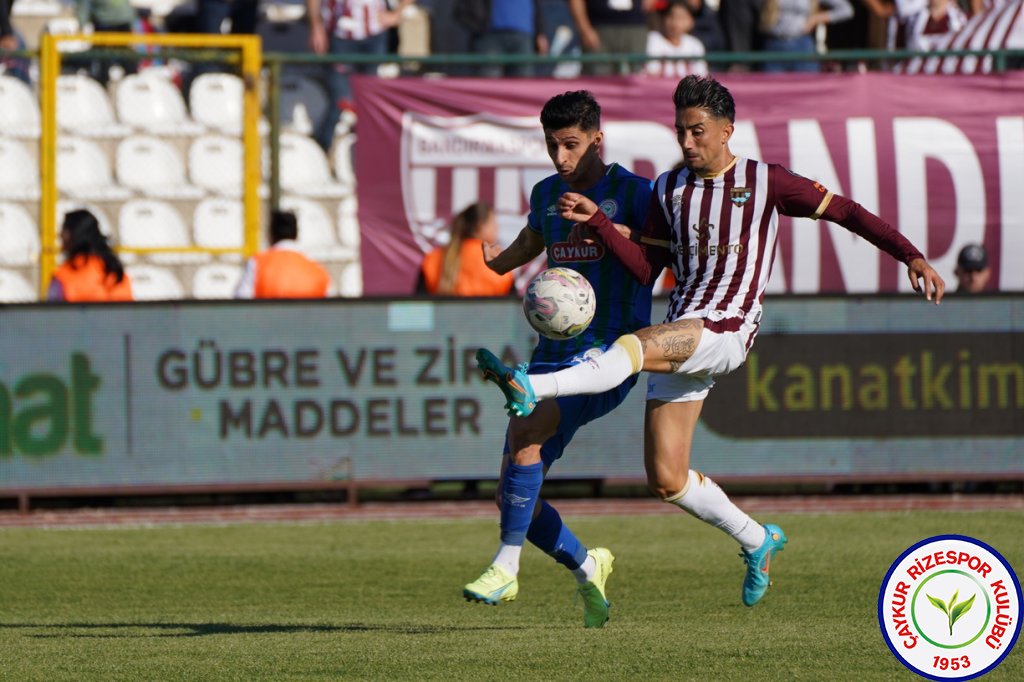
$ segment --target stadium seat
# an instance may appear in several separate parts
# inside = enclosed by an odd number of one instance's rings
[[[131,129],[115,120],[114,111],[105,89],[95,80],[87,76],[74,74],[68,74],[57,77],[57,100],[56,115],[59,128],[79,136],[102,138],[119,138],[130,133]]]
[[[78,20],[75,16],[57,16],[46,21],[45,28],[45,33],[53,35],[69,35],[67,36],[80,35],[82,32],[82,28]],[[58,52],[67,53],[81,52],[89,49],[92,45],[87,41],[78,40],[74,41],[63,41],[58,44]]]
[[[116,170],[119,183],[153,198],[199,200],[204,194],[203,190],[188,183],[184,164],[176,147],[163,139],[148,135],[136,135],[125,138],[118,146],[116,153]]]
[[[207,190],[224,196],[241,197],[243,149],[241,141],[237,138],[215,135],[204,135],[194,140],[189,149],[189,174],[193,184]]]
[[[341,200],[338,210],[338,234],[339,240],[342,245],[358,251],[360,244],[360,231],[357,212],[358,210],[358,204],[356,196],[354,194]]]
[[[0,74],[0,137],[27,138],[38,138],[40,133],[40,115],[37,101],[28,85],[16,78]]]
[[[212,129],[230,135],[240,135],[242,130],[242,115],[244,86],[240,77],[231,74],[219,73],[205,73],[196,78],[190,87],[189,102],[193,117],[198,122]]]
[[[192,290],[192,297],[199,299],[232,299],[242,275],[242,268],[236,265],[218,263],[203,266],[197,269],[193,277]]]
[[[14,271],[0,269],[0,302],[9,303],[15,303],[34,302],[38,300],[37,291],[22,274]]]
[[[335,284],[338,296],[353,298],[361,297],[363,294],[363,285],[361,265],[359,261],[355,261],[346,264]]]
[[[331,151],[332,164],[335,176],[340,183],[346,186],[353,187],[356,185],[352,154],[352,148],[356,140],[356,135],[354,133],[335,138]]]
[[[312,138],[292,133],[283,133],[280,138],[280,179],[282,190],[294,194],[318,198],[340,198],[352,194],[354,187],[336,182],[331,175],[326,156],[321,148]]]
[[[175,274],[169,269],[148,265],[132,265],[125,268],[131,279],[133,296],[136,301],[167,300],[181,299],[185,297],[185,290]]]
[[[242,248],[244,241],[244,218],[242,201],[223,198],[208,198],[203,200],[196,206],[193,217],[193,238],[196,245],[206,248]]]
[[[284,196],[281,201],[281,210],[295,212],[298,225],[298,240],[304,251],[311,258],[328,262],[353,260],[357,258],[357,251],[350,246],[339,245],[335,236],[335,225],[328,212],[320,202],[308,198],[292,196]]]
[[[148,70],[125,77],[117,87],[115,95],[117,113],[121,122],[131,126],[157,135],[190,137],[202,134],[206,129],[190,119],[181,92],[173,82],[156,70]]]
[[[16,204],[0,203],[0,264],[12,266],[27,266],[34,265],[38,258],[40,247],[38,229],[34,220],[25,208]]]
[[[0,137],[0,199],[20,201],[28,201],[39,200],[39,178],[38,167],[34,158],[25,144],[17,140]]]
[[[280,86],[280,94],[281,122],[283,126],[303,135],[312,135],[317,125],[325,115],[329,107],[329,97],[323,87],[312,78],[295,74],[284,74]]]
[[[56,174],[57,187],[71,197],[82,200],[105,201],[122,201],[131,197],[131,191],[115,184],[107,156],[97,143],[89,140],[65,135],[59,137],[57,145]]]
[[[119,212],[118,227],[121,248],[178,248],[187,249],[192,247],[187,227],[176,209],[166,202],[148,199],[134,199],[123,204]],[[202,262],[210,259],[210,254],[181,252],[147,254],[146,258],[152,262],[165,264]]]

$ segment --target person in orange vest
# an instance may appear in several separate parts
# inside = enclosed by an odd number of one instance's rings
[[[104,302],[133,300],[130,278],[124,271],[123,265],[100,230],[97,218],[89,210],[73,210],[66,214],[61,231],[61,249],[65,260],[54,273],[50,282],[47,300],[60,302]]]
[[[440,295],[463,296],[504,296],[511,292],[513,285],[513,273],[500,275],[489,269],[484,258],[484,249],[490,249],[497,253],[502,250],[496,243],[498,239],[498,225],[495,211],[488,203],[480,201],[469,205],[451,220],[449,244],[437,248],[425,255],[416,292]]]
[[[241,280],[236,290],[236,298],[283,299],[324,298],[332,294],[330,277],[325,269],[302,253],[297,242],[298,228],[295,213],[274,210],[271,214],[269,231],[271,246],[248,260]]]

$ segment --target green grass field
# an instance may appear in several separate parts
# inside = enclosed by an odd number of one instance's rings
[[[905,548],[929,535],[960,532],[984,540],[1003,553],[1020,575],[1024,566],[1024,513],[917,513],[778,516],[792,541],[774,564],[775,585],[761,605],[749,610],[738,601],[743,568],[732,540],[683,514],[648,517],[592,517],[569,519],[585,542],[609,546],[618,556],[609,586],[613,618],[603,630],[583,630],[571,574],[532,547],[524,552],[519,600],[499,608],[465,603],[460,588],[487,565],[496,541],[496,521],[410,521],[75,530],[11,529],[0,532],[0,680],[546,679],[777,680],[917,680],[887,650],[876,623],[876,592],[889,565]],[[986,680],[1024,680],[1024,654],[1019,646]]]

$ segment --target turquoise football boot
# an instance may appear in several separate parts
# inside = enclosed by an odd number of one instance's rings
[[[774,524],[765,524],[766,538],[760,547],[752,552],[742,551],[741,556],[746,564],[747,568],[742,591],[742,600],[745,606],[752,606],[760,601],[771,584],[769,572],[772,558],[778,551],[782,551],[788,539],[781,528]]]

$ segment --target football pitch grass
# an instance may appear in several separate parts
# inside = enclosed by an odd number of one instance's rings
[[[979,538],[1001,551],[1019,575],[1024,571],[1024,512],[924,512],[770,516],[760,520],[781,523],[791,541],[772,566],[775,584],[761,604],[749,609],[739,603],[743,566],[731,539],[681,513],[652,516],[598,516],[566,519],[586,543],[609,546],[618,558],[609,585],[612,620],[601,630],[584,630],[571,574],[531,546],[524,551],[518,601],[497,608],[463,602],[460,588],[484,569],[496,544],[496,519],[372,521],[290,524],[90,529],[0,529],[0,680],[270,680],[335,679],[600,680],[920,680],[900,665],[884,644],[876,620],[876,594],[890,563],[913,543],[931,535],[958,533]],[[1020,644],[986,680],[1024,680],[1024,653]]]

